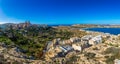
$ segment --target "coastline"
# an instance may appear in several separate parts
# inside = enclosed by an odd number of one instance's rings
[[[81,30],[81,28],[78,30],[82,31],[86,31],[88,33],[95,33],[104,34],[109,35],[107,34],[117,36],[120,34],[116,34],[118,35],[113,34],[106,32],[108,33],[104,32],[96,31],[89,30],[85,30],[90,28],[82,28]],[[96,26],[95,28],[97,28]]]

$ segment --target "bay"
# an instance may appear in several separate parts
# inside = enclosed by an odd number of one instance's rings
[[[120,28],[86,28],[83,30],[94,31],[101,32],[108,33],[116,35],[120,34]]]

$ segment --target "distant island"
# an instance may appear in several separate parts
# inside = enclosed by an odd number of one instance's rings
[[[72,25],[73,27],[80,28],[120,28],[120,24],[76,24]]]

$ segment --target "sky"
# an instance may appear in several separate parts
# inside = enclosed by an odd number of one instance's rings
[[[19,23],[27,21],[25,20],[29,20],[32,22],[30,23],[39,24],[120,24],[120,0],[0,0],[0,24],[7,23]]]

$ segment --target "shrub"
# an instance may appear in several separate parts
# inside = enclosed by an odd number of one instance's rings
[[[96,54],[95,53],[87,52],[89,53],[86,53],[83,55],[89,58],[94,58]]]

